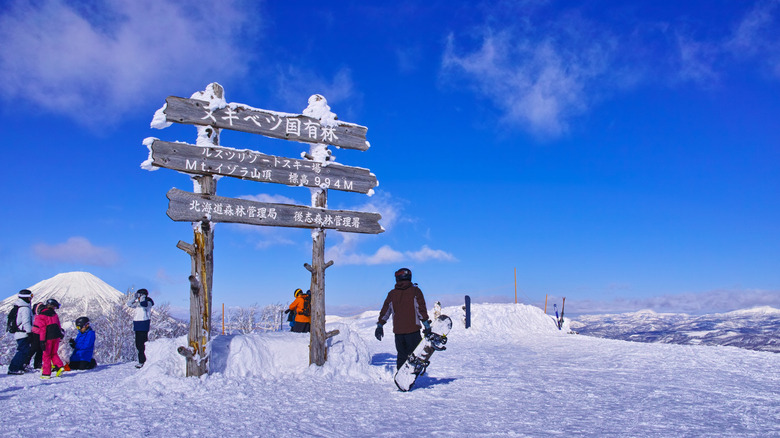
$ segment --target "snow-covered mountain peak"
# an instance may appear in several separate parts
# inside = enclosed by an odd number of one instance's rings
[[[780,316],[780,310],[769,306],[760,306],[755,308],[736,310],[737,311],[728,312],[724,315],[739,316],[747,317],[756,316]]]
[[[87,315],[91,313],[104,313],[117,303],[122,301],[124,295],[116,289],[109,285],[99,278],[88,272],[76,272],[61,273],[27,288],[33,292],[33,303],[44,302],[48,299],[53,298],[60,302],[64,311],[66,306],[70,308],[67,310]],[[7,312],[13,305],[17,298],[16,293],[0,302],[0,311]]]

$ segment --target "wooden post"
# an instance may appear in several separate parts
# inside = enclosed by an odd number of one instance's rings
[[[545,303],[544,312],[546,315],[547,303],[548,295],[546,293],[545,299]]]
[[[214,238],[212,223],[204,218],[198,222],[193,222],[194,238],[194,244],[190,245],[180,241],[177,246],[189,253],[191,257],[190,292],[190,323],[187,348],[179,348],[179,353],[186,357],[186,376],[193,376],[198,377],[209,373],[207,347],[211,337],[213,258]],[[196,175],[191,177],[197,191],[204,195],[216,195],[217,182],[212,175]],[[201,146],[219,145],[219,137],[220,129],[209,126],[198,126],[197,144]],[[223,99],[224,89],[218,83],[211,83],[204,92],[197,93],[207,98]]]
[[[325,316],[324,281],[325,269],[333,264],[334,261],[324,262],[325,242],[326,231],[321,228],[312,230],[313,247],[312,252],[312,265],[304,264],[305,268],[311,273],[310,289],[311,293],[311,320],[310,343],[310,364],[323,365],[326,360],[327,353],[326,349]],[[327,208],[327,189],[312,189],[313,207]]]
[[[192,259],[192,271],[190,277],[190,326],[188,336],[188,349],[192,351],[192,356],[187,356],[187,364],[186,375],[198,377],[208,373],[208,358],[206,349],[211,337],[211,316],[214,236],[211,222],[204,220],[200,222],[193,223],[194,239],[193,251],[190,255]],[[192,177],[200,186],[203,194],[216,194],[216,181],[210,176]]]

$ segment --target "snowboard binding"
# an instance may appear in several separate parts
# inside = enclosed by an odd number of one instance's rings
[[[413,354],[409,357],[408,361],[413,367],[413,373],[419,376],[420,375],[424,374],[425,371],[430,363],[430,361],[414,355]]]
[[[433,333],[426,335],[426,340],[430,341],[430,345],[434,350],[439,351],[446,350],[445,344],[447,343],[447,335],[440,335]]]

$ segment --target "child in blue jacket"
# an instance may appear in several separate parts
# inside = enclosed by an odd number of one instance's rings
[[[69,341],[70,345],[73,349],[70,359],[69,366],[71,370],[85,370],[95,368],[96,362],[93,356],[96,336],[94,331],[90,328],[89,318],[84,316],[75,320],[76,327],[79,331],[75,339],[71,338]]]

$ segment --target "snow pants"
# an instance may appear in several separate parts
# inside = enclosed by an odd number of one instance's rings
[[[8,369],[9,372],[23,371],[25,367],[29,362],[31,350],[30,347],[29,337],[25,337],[17,340],[17,350],[10,363]]]
[[[89,361],[71,361],[69,364],[71,370],[87,370],[95,368],[97,364],[94,358]]]
[[[39,334],[35,333],[28,334],[28,339],[30,343],[31,349],[30,354],[33,359],[33,367],[36,369],[41,369],[42,365],[42,355],[43,351],[41,347],[40,342]],[[27,363],[29,364],[29,359]]]
[[[145,350],[145,344],[148,340],[148,331],[135,331],[135,345],[138,352],[138,362],[143,365],[146,361]]]
[[[422,340],[422,337],[419,331],[418,331],[407,334],[395,334],[395,341],[397,352],[397,369],[400,369],[403,364],[405,363],[409,356],[419,344]]]
[[[52,365],[59,368],[65,366],[59,357],[57,352],[60,343],[60,339],[51,339],[46,341],[45,347],[43,350],[42,367],[41,371],[42,375],[50,376],[52,371]]]
[[[294,325],[291,330],[291,332],[305,333],[309,333],[310,331],[310,323],[305,323],[296,321]]]

